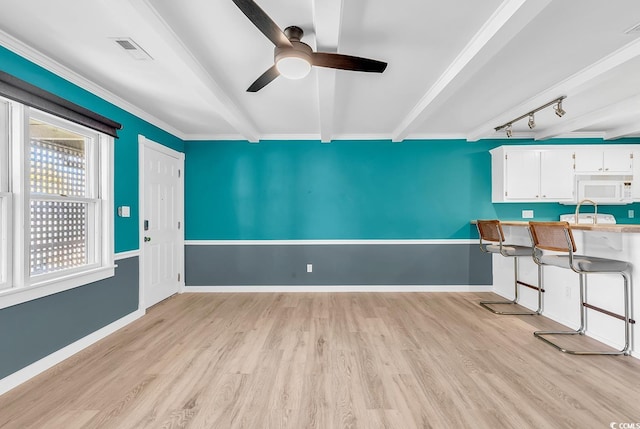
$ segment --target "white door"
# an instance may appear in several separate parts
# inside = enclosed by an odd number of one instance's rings
[[[147,308],[179,292],[183,282],[183,258],[184,250],[183,219],[184,193],[183,184],[184,154],[172,150],[140,136],[139,140],[140,156],[140,185],[141,189],[140,200],[141,238],[140,242],[141,256],[141,308]]]

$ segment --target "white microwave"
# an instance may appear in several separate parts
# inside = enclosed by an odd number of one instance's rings
[[[631,181],[621,180],[579,180],[577,184],[578,192],[578,201],[588,199],[600,204],[627,204],[632,202],[631,185]]]

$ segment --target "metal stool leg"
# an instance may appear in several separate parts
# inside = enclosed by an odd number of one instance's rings
[[[520,281],[518,277],[518,257],[514,257],[514,300],[488,301],[483,301],[479,303],[479,305],[495,314],[504,315],[540,315],[542,312],[542,292],[544,292],[541,283],[541,267],[538,265],[538,286],[536,287]],[[518,304],[519,298],[519,290],[518,285],[526,286],[538,290],[538,309],[535,311],[500,311],[490,307],[490,305],[513,305]]]
[[[560,351],[564,353],[576,355],[630,355],[630,325],[635,323],[635,320],[631,319],[630,315],[629,284],[630,283],[628,273],[624,272],[620,274],[623,276],[624,298],[624,317],[591,305],[585,302],[586,286],[587,282],[585,273],[580,273],[580,327],[574,331],[535,331],[533,335]],[[548,335],[584,335],[586,328],[586,312],[587,308],[593,309],[624,321],[625,325],[625,345],[620,351],[580,351],[567,349],[552,341],[544,337]]]

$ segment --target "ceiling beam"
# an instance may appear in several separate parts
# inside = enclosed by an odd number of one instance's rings
[[[512,39],[517,34],[540,12],[549,4],[552,0],[529,0],[527,5],[531,10],[519,15],[520,19],[516,22],[513,18],[528,0],[505,0],[496,10],[431,87],[427,91],[395,130],[392,135],[392,140],[396,142],[404,140],[409,134],[415,125],[421,123],[434,111],[433,107],[437,101],[441,100],[447,96],[445,92],[451,91],[453,82],[458,79],[458,87],[462,85],[463,81],[460,77],[463,71],[467,74],[467,79]],[[472,60],[477,58],[482,54],[485,60],[476,64],[474,70],[469,70],[468,66]],[[488,44],[493,41],[491,49],[487,49]],[[503,29],[510,23],[507,32]]]
[[[576,73],[558,84],[538,94],[534,97],[519,105],[512,108],[472,131],[467,137],[467,141],[475,141],[493,136],[495,133],[494,127],[503,123],[507,122],[515,116],[528,112],[545,103],[561,95],[569,97],[574,96],[585,90],[589,89],[589,85],[592,80],[622,65],[640,55],[640,39],[636,39],[618,50]]]
[[[242,136],[250,142],[259,142],[259,135],[254,125],[236,103],[222,88],[184,43],[149,0],[129,0],[139,13],[143,20],[148,23],[173,51],[193,73],[198,80],[209,90],[210,100],[222,117]]]
[[[313,16],[316,39],[316,50],[323,52],[337,53],[339,42],[343,5],[343,0],[313,0]],[[318,84],[319,120],[321,141],[326,144],[332,140],[334,124],[335,104],[335,89],[336,75],[335,70],[326,69],[318,67],[316,68]]]
[[[330,143],[333,139],[334,118],[335,108],[335,88],[336,74],[334,70],[322,68],[318,68],[316,72],[318,84],[319,121],[320,129],[320,139],[322,143]],[[327,52],[325,49],[323,52]]]
[[[636,113],[636,118],[633,123],[610,130],[605,133],[604,140],[613,140],[621,138],[632,135],[636,135],[640,134],[640,119],[639,121],[640,115]]]
[[[557,125],[549,127],[535,134],[535,140],[544,140],[585,128],[598,123],[612,119],[617,119],[630,116],[638,116],[640,113],[640,94],[627,98],[621,101],[589,112],[571,119],[567,121],[563,121]]]

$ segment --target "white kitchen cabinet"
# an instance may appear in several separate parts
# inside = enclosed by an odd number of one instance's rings
[[[573,169],[574,165],[573,151],[567,150],[549,150],[540,152],[540,197],[545,200],[558,201],[575,200],[575,186]]]
[[[539,198],[540,165],[540,154],[536,151],[505,151],[504,186],[505,190],[504,195],[504,200],[534,200]]]
[[[640,145],[603,145],[506,145],[495,148],[490,151],[492,159],[492,202],[545,202],[576,203],[577,183],[583,180],[623,180],[631,183],[632,200],[640,202],[640,162],[633,163],[634,159],[640,159]]]
[[[515,202],[572,201],[574,196],[573,150],[546,150],[503,147],[492,150],[492,202]]]
[[[581,149],[575,150],[575,171],[579,174],[614,174],[629,175],[633,173],[633,149],[603,149],[597,148]]]

